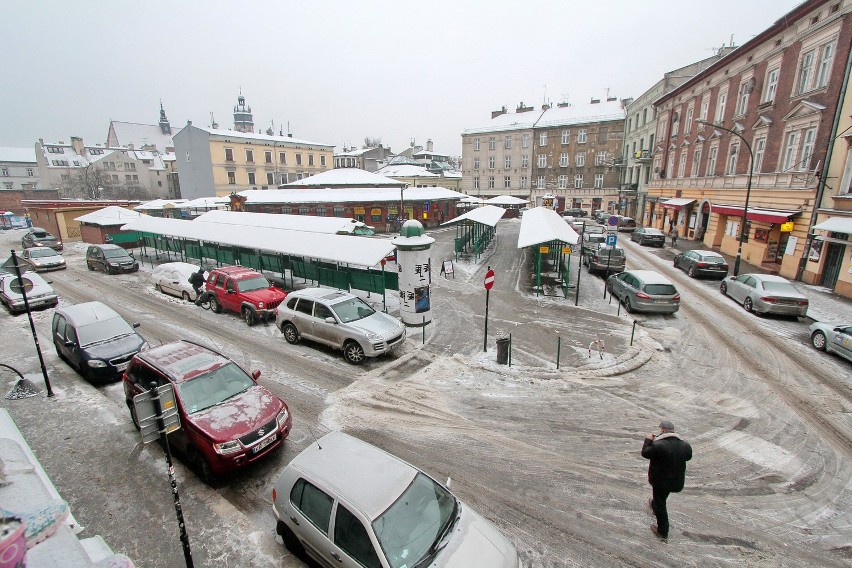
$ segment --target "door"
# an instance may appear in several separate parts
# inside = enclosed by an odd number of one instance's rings
[[[729,282],[728,289],[728,294],[733,298],[739,302],[743,302],[745,298],[756,285],[755,279],[749,275],[741,275]]]
[[[329,317],[336,320],[330,308],[320,303],[315,303],[314,309],[314,313],[311,324],[313,328],[312,332],[316,340],[320,341],[331,346],[340,347],[342,344],[339,337],[340,326],[336,323],[329,323],[324,320]]]
[[[828,288],[834,289],[841,270],[846,247],[848,245],[829,241],[826,253],[826,258],[822,277],[819,284]]]
[[[832,331],[831,336],[829,340],[832,348],[848,360],[852,361],[852,326],[846,326],[837,331]]]
[[[314,319],[313,317],[314,301],[306,298],[299,298],[294,311],[292,319],[300,335],[309,339],[315,339]]]
[[[331,543],[329,536],[329,530],[333,505],[332,497],[305,479],[299,478],[295,483],[290,493],[287,511],[291,522],[296,525],[294,532],[302,543],[307,553],[325,566],[336,566],[329,555]]]
[[[161,278],[160,284],[163,291],[169,295],[180,296],[180,292],[177,281],[178,275],[177,271],[172,270],[170,271],[165,271]]]

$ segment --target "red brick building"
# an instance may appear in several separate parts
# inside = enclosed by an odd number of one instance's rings
[[[113,200],[89,201],[85,200],[23,200],[22,204],[29,216],[33,226],[42,227],[65,242],[81,241],[81,225],[76,218],[112,205],[131,209],[141,203],[137,201]]]

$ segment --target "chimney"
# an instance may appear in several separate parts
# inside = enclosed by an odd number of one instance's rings
[[[501,115],[506,114],[507,111],[506,106],[502,106],[501,110],[496,111],[492,111],[491,116],[492,119],[496,118],[496,117]]]
[[[83,155],[84,151],[84,145],[82,137],[71,136],[71,146],[74,152],[79,155]]]
[[[617,100],[617,97],[607,97],[607,102],[612,102]]]
[[[566,101],[566,102],[557,103],[557,107],[559,108],[563,108],[571,106],[570,105],[570,103]]]
[[[431,139],[427,139],[427,145],[426,150],[429,152],[433,152],[433,142]]]
[[[549,110],[552,107],[548,104],[546,103],[542,105],[542,110],[545,111]]]
[[[600,103],[600,99],[592,98],[591,99],[591,104],[596,104]]]
[[[192,122],[191,120],[187,120],[187,126],[192,126]]]
[[[519,113],[526,112],[534,110],[534,108],[525,106],[523,102],[520,102],[520,103],[516,109],[516,113]]]
[[[621,100],[621,105],[623,109],[626,109],[634,100],[631,96],[627,98]]]

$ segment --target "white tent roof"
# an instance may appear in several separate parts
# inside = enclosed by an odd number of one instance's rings
[[[239,195],[245,196],[248,204],[346,203],[358,203],[381,202],[400,203],[400,187],[360,187],[358,188],[327,188],[305,189],[251,190],[241,191]],[[404,189],[402,193],[404,201],[429,201],[441,199],[464,199],[465,194],[441,187],[409,187]]]
[[[557,212],[550,208],[542,207],[536,207],[525,212],[522,216],[517,248],[524,248],[553,241],[560,241],[570,244],[577,244],[580,236],[564,220]]]
[[[430,172],[424,167],[418,165],[408,164],[401,164],[399,165],[389,165],[379,169],[375,173],[383,176],[395,178],[402,177],[420,177],[435,178],[442,177],[438,174]]]
[[[444,222],[442,225],[446,225],[456,223],[465,220],[470,220],[493,227],[504,215],[506,210],[500,207],[490,205],[486,205],[472,210],[449,221]]]
[[[260,227],[330,234],[351,234],[355,228],[365,226],[365,223],[349,218],[278,214],[214,210],[205,213],[196,218],[193,222],[212,223],[250,227]]]
[[[356,168],[336,168],[280,186],[283,190],[289,187],[327,187],[340,186],[363,187],[398,187],[404,183],[388,177]]]
[[[467,196],[460,200],[460,203],[473,204],[480,204],[484,203],[484,200],[480,198],[473,196]]]
[[[151,210],[159,210],[173,208],[177,207],[187,202],[189,200],[183,199],[168,200],[162,199],[157,199],[143,203],[138,206],[134,207],[134,210],[140,211]]]
[[[848,234],[852,234],[852,218],[846,217],[829,217],[828,219],[817,224],[812,228],[820,230],[836,232]]]
[[[179,209],[204,209],[221,207],[230,205],[230,198],[226,197],[202,197],[193,200],[187,201],[178,206]]]
[[[277,253],[286,254],[365,267],[375,267],[396,248],[389,239],[354,236],[334,235],[258,227],[247,230],[245,226],[208,223],[176,219],[143,216],[123,226],[122,230],[148,232],[163,235],[202,241],[209,243],[218,243]]]
[[[140,218],[141,214],[132,210],[117,206],[109,206],[102,209],[80,216],[75,219],[79,222],[102,226],[115,226],[122,225],[131,220]]]
[[[493,205],[518,205],[528,203],[528,200],[518,198],[511,196],[505,195],[501,195],[485,200],[485,203]]]

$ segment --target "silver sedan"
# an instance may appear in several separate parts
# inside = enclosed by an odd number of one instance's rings
[[[812,344],[816,349],[835,353],[852,362],[852,325],[842,324],[838,325],[829,323],[815,322],[809,326],[810,335]]]
[[[809,303],[808,299],[787,280],[779,276],[764,274],[741,274],[737,276],[729,276],[722,281],[720,287],[721,293],[730,297],[742,304],[746,311],[761,314],[769,313],[783,315],[802,317],[806,315]]]

